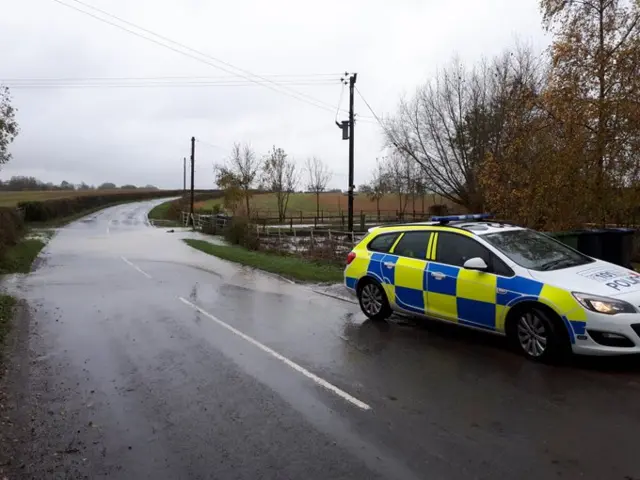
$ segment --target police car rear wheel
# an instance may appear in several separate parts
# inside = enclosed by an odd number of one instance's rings
[[[359,301],[362,310],[368,318],[378,321],[380,320],[384,320],[390,316],[391,312],[385,293],[381,286],[377,283],[373,281],[369,281],[360,288],[358,293]]]

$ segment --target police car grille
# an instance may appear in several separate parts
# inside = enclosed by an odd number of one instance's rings
[[[636,324],[632,324],[631,327],[638,336],[640,337],[640,323]]]

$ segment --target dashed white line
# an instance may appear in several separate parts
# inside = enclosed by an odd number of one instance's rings
[[[210,319],[220,326],[226,329],[270,355],[279,360],[294,370],[303,375],[322,387],[328,390],[357,407],[363,410],[371,410],[369,405],[354,397],[299,365],[270,348],[226,323],[194,304],[182,297],[178,297],[182,302]]]
[[[129,265],[148,278],[150,279],[153,277],[147,273],[134,264],[124,257],[121,257],[122,260]]]

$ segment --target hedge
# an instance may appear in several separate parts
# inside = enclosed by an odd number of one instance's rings
[[[93,195],[86,195],[74,197],[39,201],[30,201],[18,203],[18,207],[23,209],[24,213],[24,220],[27,222],[40,222],[47,221],[80,213],[89,210],[121,202],[135,201],[174,196],[179,196],[183,194],[183,190],[159,190],[157,191],[146,191],[114,193],[108,193]]]
[[[7,249],[17,243],[21,236],[24,229],[24,224],[18,212],[12,208],[0,207],[0,258],[3,257]]]

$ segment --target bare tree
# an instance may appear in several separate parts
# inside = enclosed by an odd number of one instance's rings
[[[361,188],[362,192],[366,194],[369,199],[376,202],[376,208],[379,216],[380,212],[380,200],[389,192],[389,183],[388,176],[383,163],[378,159],[377,159],[371,182]]]
[[[326,190],[328,184],[332,178],[332,174],[329,170],[327,165],[320,159],[314,156],[315,157],[308,158],[306,162],[306,169],[308,177],[308,184],[307,188],[312,192],[316,194],[317,215],[319,218],[320,212],[320,207],[319,209],[320,199],[319,201],[320,194]]]
[[[421,167],[426,181],[425,187],[451,201],[473,210],[483,206],[483,192],[478,180],[478,172],[488,154],[496,156],[505,148],[504,130],[512,119],[512,110],[526,105],[530,112],[534,111],[525,97],[539,93],[538,82],[541,76],[541,71],[530,48],[519,47],[497,57],[490,62],[484,61],[472,69],[466,68],[454,59],[450,67],[441,70],[433,81],[417,89],[413,98],[401,101],[396,115],[387,122],[385,130],[388,143]]]
[[[407,205],[410,191],[409,184],[409,179],[410,165],[412,160],[398,151],[392,151],[391,155],[385,158],[383,166],[384,172],[384,176],[389,193],[395,194],[398,199],[398,211],[401,216],[405,212]]]
[[[276,196],[279,218],[282,223],[285,219],[290,196],[295,190],[299,182],[299,175],[295,163],[287,158],[287,155],[283,149],[274,147],[265,158],[263,162],[262,181],[263,188],[268,191],[273,192]]]
[[[251,212],[250,207],[250,199],[252,195],[252,189],[255,185],[256,179],[260,170],[261,163],[252,148],[247,144],[235,143],[230,157],[225,164],[215,166],[216,177],[218,185],[223,188],[222,184],[229,186],[239,191],[245,203],[247,217],[250,217]]]

